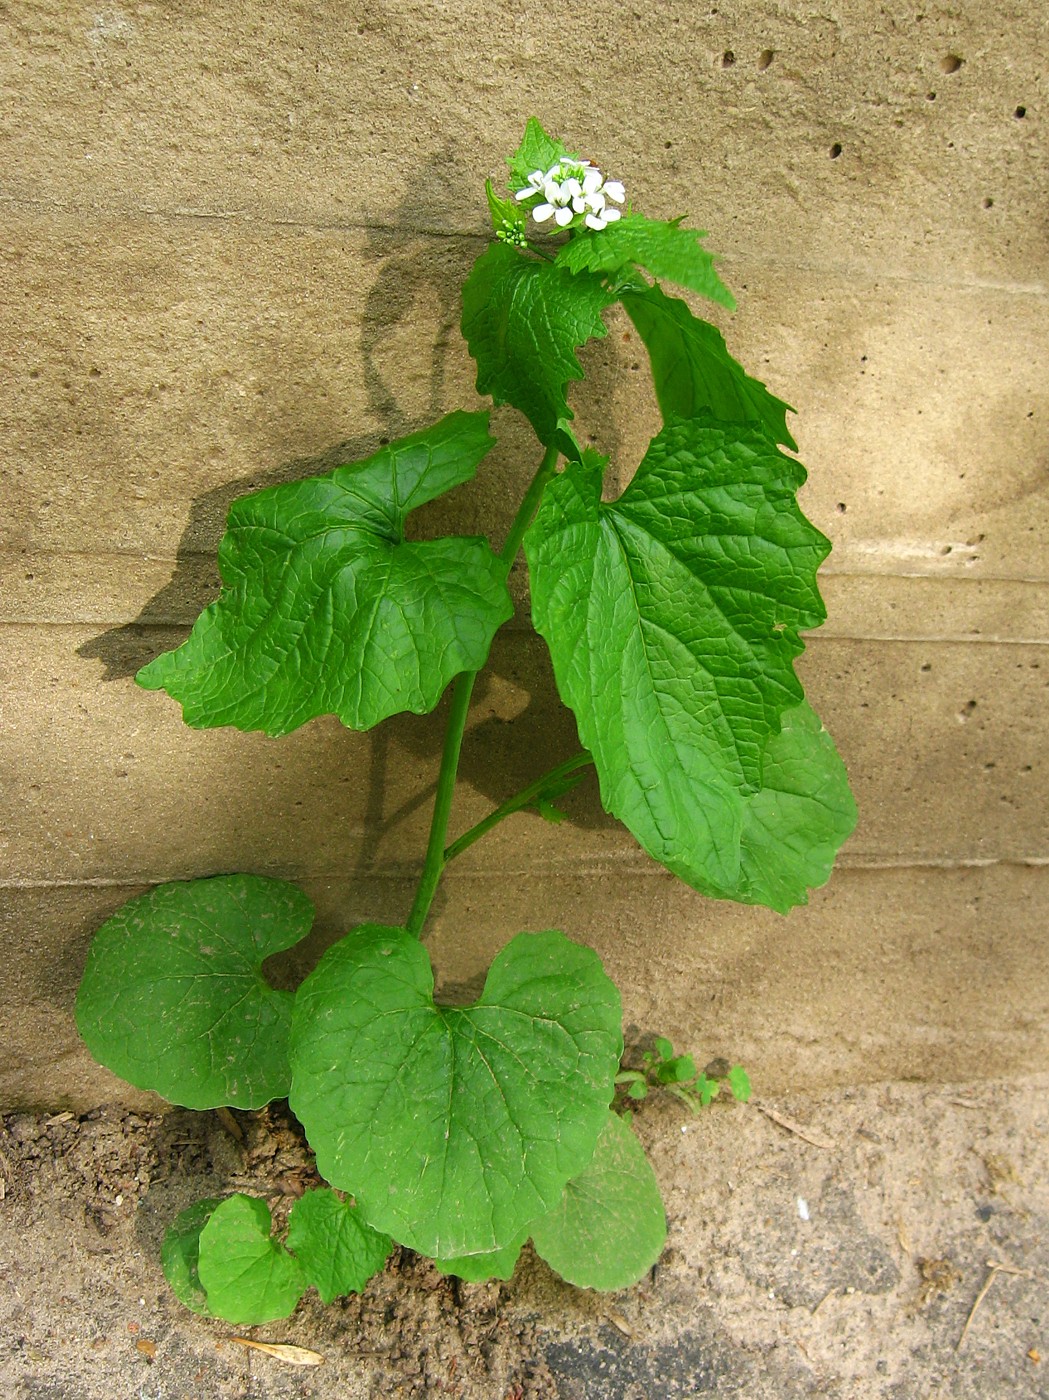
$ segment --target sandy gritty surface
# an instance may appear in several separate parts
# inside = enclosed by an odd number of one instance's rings
[[[168,1292],[158,1261],[159,1237],[177,1211],[198,1197],[239,1189],[266,1196],[278,1211],[313,1181],[311,1160],[281,1108],[227,1118],[175,1110],[153,1117],[105,1107],[83,1116],[9,1114],[0,1141],[0,1394],[20,1400],[182,1400],[452,1396],[492,1400],[648,1400],[705,1394],[754,1400],[817,1396],[845,1400],[1026,1400],[1049,1395],[1049,1077],[1020,1082],[938,1086],[887,1084],[714,1107],[693,1118],[673,1100],[649,1099],[635,1118],[664,1190],[670,1227],[667,1251],[651,1275],[635,1289],[607,1296],[572,1290],[527,1251],[510,1284],[459,1284],[404,1250],[364,1293],[325,1308],[312,1291],[287,1322],[239,1330],[186,1312]],[[308,1347],[325,1358],[319,1367],[295,1368],[229,1340],[235,1335]]]

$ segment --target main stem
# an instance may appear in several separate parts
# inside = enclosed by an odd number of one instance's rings
[[[460,755],[474,684],[479,672],[463,672],[454,681],[424,867],[406,927],[415,936],[420,936],[447,860],[445,848]],[[535,514],[544,489],[555,469],[559,454],[557,446],[552,444],[547,450],[517,512],[500,555],[504,578],[508,576],[521,545],[524,534]]]

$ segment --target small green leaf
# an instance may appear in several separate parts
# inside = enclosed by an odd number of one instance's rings
[[[528,187],[530,175],[537,171],[545,173],[564,157],[570,154],[562,142],[548,135],[537,118],[531,117],[527,123],[523,139],[517,150],[507,161],[509,169],[509,187],[513,193]]]
[[[631,1128],[616,1115],[609,1113],[589,1167],[568,1183],[558,1207],[532,1226],[532,1239],[537,1252],[570,1284],[607,1291],[628,1287],[639,1281],[658,1260],[666,1240],[665,1214],[658,1184],[647,1157]]]
[[[324,1178],[352,1194],[371,1226],[429,1257],[446,1260],[503,1250],[558,1200],[566,1180],[587,1165],[611,1099],[622,1046],[619,996],[594,953],[553,931],[518,935],[495,957],[480,1001],[466,1009],[435,1005],[431,964],[423,946],[404,930],[364,924],[331,948],[297,993],[292,1038],[292,1107],[305,1129]]]
[[[307,1284],[300,1264],[270,1235],[272,1220],[266,1202],[239,1193],[220,1203],[199,1235],[199,1276],[212,1314],[236,1325],[256,1325],[288,1316],[294,1310]]]
[[[249,875],[231,875],[162,885],[124,905],[98,932],[91,947],[77,998],[77,1028],[95,1059],[138,1088],[154,1090],[172,1102],[197,1110],[220,1106],[256,1108],[287,1094],[290,1082],[287,1051],[293,995],[270,987],[261,972],[264,959],[301,941],[311,929],[314,908],[305,894],[286,882]]]
[[[331,1303],[335,1297],[363,1291],[370,1279],[383,1268],[392,1248],[392,1241],[366,1224],[355,1207],[325,1187],[305,1192],[290,1211],[286,1245],[301,1264],[306,1283],[315,1286],[324,1303]]]
[[[696,888],[716,897],[749,899],[781,908],[786,887],[778,856],[800,826],[807,831],[824,802],[825,776],[803,760],[790,766],[790,796],[765,797],[748,817],[748,799],[762,790],[766,765],[774,782],[787,766],[770,740],[803,695],[792,664],[803,648],[799,632],[817,626],[824,616],[815,572],[831,546],[802,515],[794,498],[805,469],[778,451],[758,428],[720,423],[705,416],[669,424],[653,442],[629,486],[617,501],[602,502],[603,459],[589,452],[550,483],[526,539],[535,626],[548,642],[560,695],[576,714],[581,742],[593,755],[605,808],[623,821],[650,854]],[[801,873],[830,872],[823,859],[839,830],[835,825]],[[777,834],[771,874],[759,846],[766,826]]]
[[[452,677],[483,666],[495,631],[513,613],[503,566],[482,538],[455,537],[421,542],[405,542],[404,525],[411,511],[471,478],[492,444],[486,413],[456,412],[425,431],[395,441],[365,461],[323,475],[274,487],[235,500],[218,556],[224,592],[200,617],[186,643],[145,666],[136,679],[146,689],[163,689],[182,704],[185,723],[198,727],[227,725],[282,736],[321,714],[334,713],[350,728],[366,730],[395,712],[432,710]]]
[[[660,1059],[666,1061],[673,1058],[674,1052],[672,1043],[666,1037],[655,1037],[653,1044],[656,1052]]]
[[[648,1085],[642,1080],[631,1083],[627,1091],[629,1096],[635,1100],[642,1100],[646,1098],[648,1093]]]
[[[201,1232],[220,1203],[219,1199],[203,1199],[182,1211],[165,1232],[161,1248],[161,1263],[166,1279],[179,1301],[195,1313],[205,1316],[211,1316],[205,1291],[199,1279],[199,1240]]]
[[[702,1106],[707,1107],[719,1093],[719,1086],[717,1082],[708,1078],[705,1074],[699,1074],[693,1089],[699,1097]]]
[[[526,246],[527,216],[519,203],[512,199],[504,199],[496,196],[491,180],[486,180],[486,195],[494,231],[498,239],[515,246]]]
[[[752,1089],[749,1077],[741,1065],[735,1065],[728,1073],[727,1080],[731,1093],[737,1101],[744,1103],[748,1101],[751,1095]]]
[[[728,353],[723,336],[714,326],[694,316],[685,301],[669,297],[657,285],[646,290],[627,293],[620,298],[649,352],[656,394],[664,422],[676,417],[691,418],[704,412],[723,422],[751,422],[760,426],[775,441],[796,451],[796,444],[786,426],[786,413],[792,409],[744,371],[741,365]]]
[[[445,1260],[437,1259],[433,1261],[439,1272],[456,1276],[468,1282],[478,1282],[494,1279],[505,1281],[512,1277],[519,1256],[527,1237],[527,1230],[519,1238],[502,1250]]]
[[[496,404],[511,404],[527,416],[541,441],[548,445],[558,438],[558,422],[573,418],[566,399],[567,382],[584,377],[574,349],[592,338],[607,334],[600,313],[615,299],[596,274],[582,273],[574,276],[561,267],[521,253],[500,243],[493,243],[477,260],[463,288],[462,332],[478,367],[477,392],[490,395]]]
[[[628,213],[601,231],[580,233],[558,253],[558,263],[573,272],[587,271],[612,274],[636,265],[643,268],[655,278],[676,283],[732,310],[736,303],[714,270],[714,257],[701,246],[700,240],[707,236],[704,232],[682,228],[679,221],[657,221],[635,213]]]
[[[696,1077],[696,1068],[693,1058],[688,1055],[682,1055],[665,1062],[658,1071],[658,1077],[661,1083],[670,1084],[679,1084]]]

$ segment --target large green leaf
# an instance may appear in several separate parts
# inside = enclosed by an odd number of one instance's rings
[[[769,739],[763,763],[761,789],[746,800],[741,838],[741,876],[739,886],[725,895],[744,902],[763,904],[784,914],[794,906],[807,903],[807,889],[820,887],[829,877],[837,851],[855,827],[857,811],[844,766],[829,734],[806,702],[783,714],[781,731]]]
[[[392,1242],[388,1236],[378,1233],[365,1223],[356,1207],[325,1187],[305,1192],[290,1211],[286,1245],[301,1264],[306,1282],[315,1286],[324,1303],[330,1303],[335,1297],[363,1290],[372,1276],[382,1269],[392,1249]]]
[[[206,1294],[199,1278],[199,1240],[201,1232],[220,1203],[219,1199],[203,1199],[182,1211],[165,1233],[161,1248],[161,1263],[166,1279],[178,1299],[189,1309],[203,1316],[211,1316]]]
[[[558,263],[573,272],[614,273],[637,265],[659,279],[673,282],[733,310],[736,301],[715,272],[713,256],[699,243],[706,233],[680,227],[680,220],[658,221],[633,212],[600,231],[579,233],[558,253]]]
[[[658,1184],[645,1152],[626,1120],[609,1112],[589,1166],[567,1184],[561,1201],[553,1212],[533,1224],[531,1233],[536,1251],[570,1284],[607,1291],[628,1287],[639,1281],[657,1262],[666,1241],[666,1218]]]
[[[491,396],[496,404],[510,403],[528,417],[543,444],[553,442],[559,421],[573,418],[566,399],[567,383],[584,375],[574,350],[588,340],[607,334],[600,313],[615,300],[596,273],[573,274],[556,265],[495,242],[477,260],[463,288],[462,332],[478,367],[477,391]]]
[[[679,417],[691,418],[705,411],[726,422],[752,422],[763,427],[774,441],[796,450],[796,444],[786,426],[786,413],[792,409],[744,371],[742,367],[728,352],[723,336],[714,326],[694,316],[684,301],[668,296],[657,286],[623,294],[622,302],[648,350],[656,394],[664,420]]]
[[[485,1253],[469,1255],[454,1259],[434,1259],[434,1264],[440,1272],[461,1278],[465,1281],[476,1282],[497,1279],[505,1281],[512,1277],[521,1251],[527,1239],[527,1229],[520,1237],[501,1250]]]
[[[582,1170],[592,1154],[612,1093],[622,1045],[619,996],[594,953],[553,931],[518,935],[495,957],[480,1001],[468,1008],[437,1006],[433,999],[433,972],[425,949],[403,929],[364,924],[331,948],[297,993],[292,1040],[292,1105],[317,1155],[318,1169],[331,1184],[352,1193],[370,1225],[430,1257],[451,1261],[504,1249],[557,1202],[568,1179]]]
[[[321,714],[332,713],[353,729],[367,729],[397,711],[429,712],[453,676],[483,666],[495,631],[513,612],[501,565],[484,539],[455,537],[417,543],[404,541],[405,519],[411,511],[470,478],[492,443],[486,413],[455,412],[426,431],[396,441],[364,461],[318,477],[284,484],[238,499],[231,509],[218,560],[225,587],[219,599],[202,613],[186,643],[143,668],[137,679],[146,689],[164,689],[182,704],[185,722],[198,727],[226,725],[280,736]]]
[[[706,417],[669,424],[653,442],[631,483],[618,501],[601,502],[603,460],[589,453],[550,484],[526,541],[535,625],[550,647],[559,692],[575,712],[583,745],[594,755],[605,807],[625,823],[649,853],[699,890],[719,895],[740,888],[744,816],[748,797],[762,789],[766,744],[779,731],[782,714],[804,698],[792,665],[803,646],[798,632],[818,625],[825,615],[814,576],[830,545],[803,517],[793,495],[805,476],[801,465],[776,450],[760,429],[719,423]]]
[[[209,1312],[237,1325],[256,1325],[286,1317],[293,1311],[307,1285],[301,1266],[271,1234],[272,1219],[266,1202],[239,1193],[218,1204],[199,1236],[199,1279],[206,1293]]]
[[[310,900],[292,884],[250,875],[235,875],[166,884],[128,902],[98,931],[90,950],[75,1006],[78,1029],[94,1058],[138,1088],[154,1090],[173,1102],[198,1110],[226,1105],[255,1109],[289,1092],[288,1041],[293,995],[270,986],[261,973],[264,959],[299,942],[310,930],[314,913]]]

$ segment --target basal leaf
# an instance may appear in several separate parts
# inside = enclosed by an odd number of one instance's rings
[[[493,960],[481,1000],[467,1008],[437,1006],[433,999],[433,972],[425,949],[406,930],[364,924],[331,948],[297,993],[293,1031],[291,1103],[317,1155],[318,1169],[334,1186],[352,1193],[371,1226],[429,1257],[450,1261],[508,1248],[535,1218],[555,1205],[567,1180],[587,1165],[611,1099],[622,1046],[619,996],[593,952],[554,932],[518,935]]]
[[[807,903],[807,889],[822,886],[829,877],[837,851],[855,827],[857,811],[844,766],[830,736],[811,707],[805,702],[783,714],[781,732],[769,739],[763,763],[761,789],[746,800],[741,841],[741,884],[728,896],[745,902],[763,904],[784,914],[794,906]]]
[[[95,1059],[136,1087],[156,1091],[172,1102],[198,1110],[222,1105],[255,1109],[288,1092],[290,1078],[287,1047],[293,995],[270,986],[261,973],[264,959],[299,942],[310,930],[314,913],[310,900],[292,884],[250,875],[233,875],[165,884],[127,903],[99,930],[91,947],[77,999],[76,1016],[79,1031]]]
[[[818,625],[824,615],[815,574],[830,545],[803,517],[793,495],[805,476],[801,465],[777,451],[760,429],[718,423],[707,416],[668,425],[655,440],[622,497],[610,503],[601,502],[602,461],[591,453],[549,484],[525,545],[530,570],[534,621],[550,648],[559,692],[576,714],[581,741],[595,758],[605,808],[624,821],[647,851],[694,887],[722,897],[741,886],[746,801],[762,788],[767,743],[803,695],[792,665],[803,646],[798,632]]]
[[[658,1184],[644,1150],[629,1125],[619,1116],[609,1113],[589,1167],[567,1184],[561,1202],[551,1213],[533,1224],[531,1232],[536,1251],[570,1284],[607,1291],[628,1287],[639,1281],[656,1264],[666,1241],[666,1219]]]
[[[199,1279],[206,1292],[210,1313],[237,1325],[257,1325],[288,1316],[294,1310],[307,1284],[300,1265],[270,1233],[272,1222],[268,1206],[261,1200],[237,1193],[217,1206],[199,1235]]]
[[[575,348],[607,333],[600,314],[614,299],[596,273],[571,274],[559,266],[524,254],[501,243],[493,243],[477,260],[463,288],[462,331],[478,367],[477,391],[491,396],[496,404],[511,404],[527,416],[541,441],[548,445],[554,440],[559,421],[572,419],[566,396],[568,382],[584,376]]]
[[[713,256],[701,246],[700,240],[708,235],[700,231],[682,228],[679,221],[657,221],[635,213],[629,213],[600,231],[580,233],[558,253],[557,263],[573,272],[587,271],[612,274],[635,265],[644,269],[654,277],[686,287],[730,309],[735,309],[735,300],[716,274]]]
[[[199,1236],[211,1215],[221,1202],[217,1199],[204,1199],[182,1211],[165,1233],[161,1248],[161,1263],[166,1279],[179,1301],[192,1311],[205,1316],[211,1316],[206,1294],[199,1278]]]
[[[796,451],[796,444],[786,426],[786,413],[793,410],[745,372],[729,353],[721,333],[712,325],[694,316],[684,301],[666,295],[658,286],[623,294],[621,300],[648,350],[657,397],[664,421],[677,417],[690,418],[707,411],[715,418],[728,422],[754,422],[776,441]]]
[[[398,440],[362,462],[242,497],[232,506],[218,558],[224,585],[220,598],[203,612],[185,644],[144,667],[137,679],[146,689],[163,689],[182,704],[185,722],[196,727],[227,725],[279,736],[324,713],[335,713],[348,727],[364,730],[399,711],[429,712],[455,674],[483,666],[494,632],[513,612],[501,565],[484,539],[456,537],[423,542],[404,541],[404,524],[409,512],[470,478],[491,444],[487,414],[456,412],[424,432]]]
[[[315,1286],[325,1304],[344,1294],[362,1292],[371,1278],[383,1268],[392,1248],[391,1238],[377,1232],[364,1222],[358,1209],[325,1187],[306,1192],[291,1209],[286,1244],[302,1266],[306,1283]]]
[[[531,117],[527,123],[523,139],[516,152],[508,160],[510,189],[514,193],[527,187],[529,176],[536,171],[546,172],[563,157],[570,154],[561,142],[548,135],[537,118]]]

